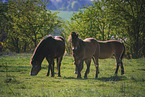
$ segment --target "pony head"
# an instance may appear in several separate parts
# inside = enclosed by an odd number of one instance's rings
[[[75,65],[75,69],[74,74],[78,74],[78,65],[81,72],[83,68],[83,62],[82,62],[79,64],[74,61],[73,64]]]
[[[78,49],[79,44],[79,40],[78,35],[80,35],[75,32],[71,32],[70,38],[71,40],[73,53],[74,52]]]
[[[32,67],[31,68],[30,75],[37,75],[38,73],[41,69],[41,63],[36,60],[31,60],[31,65]]]

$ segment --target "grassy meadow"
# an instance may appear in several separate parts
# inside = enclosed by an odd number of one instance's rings
[[[70,20],[70,18],[74,15],[72,14],[76,12],[70,11],[59,11],[59,13],[57,15],[61,17],[63,21],[64,20]]]
[[[22,97],[107,97],[105,96],[112,97],[125,97],[123,96],[130,97],[145,97],[145,60],[144,58],[138,59],[129,59],[131,60],[125,59],[123,60],[125,71],[125,75],[120,76],[120,70],[119,68],[118,76],[114,76],[115,68],[116,68],[115,61],[114,59],[101,59],[99,60],[100,66],[100,72],[99,77],[98,79],[94,79],[95,73],[95,67],[92,61],[91,68],[91,69],[87,79],[76,79],[76,75],[74,73],[73,57],[69,55],[64,56],[62,63],[61,69],[61,73],[62,77],[57,77],[57,74],[55,74],[55,77],[47,77],[45,76],[47,72],[47,61],[45,60],[43,61],[41,70],[38,74],[37,76],[31,76],[29,75],[31,67],[30,63],[30,59],[32,55],[33,54],[14,54],[10,55],[6,55],[0,56],[0,97],[11,97],[15,96]],[[84,68],[82,72],[82,77],[83,77],[85,69],[86,69],[86,65],[84,63]],[[55,67],[55,71],[56,73],[56,69]]]
[[[57,16],[61,17],[62,20],[66,20],[70,21],[71,17],[75,14],[73,13],[77,13],[77,11],[51,11],[54,12],[58,12]]]

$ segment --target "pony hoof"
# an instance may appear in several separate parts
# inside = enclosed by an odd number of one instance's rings
[[[87,77],[84,77],[84,79],[87,79]]]
[[[95,77],[94,78],[94,79],[98,79],[98,76],[97,76]]]
[[[49,76],[49,74],[46,74],[46,76]]]
[[[77,77],[77,79],[82,79],[82,77]]]
[[[121,75],[125,74],[123,73],[125,72],[121,73]]]
[[[51,75],[51,77],[54,77],[54,75]]]
[[[58,77],[61,77],[61,75],[58,75]]]

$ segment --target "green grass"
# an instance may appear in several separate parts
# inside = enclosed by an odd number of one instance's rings
[[[99,60],[100,66],[100,72],[99,77],[98,79],[94,79],[95,73],[95,67],[93,63],[91,65],[91,70],[89,76],[88,74],[88,79],[76,79],[76,75],[74,73],[74,65],[72,64],[73,60],[72,56],[64,56],[62,63],[61,69],[61,73],[62,77],[57,77],[57,75],[54,76],[56,77],[47,77],[45,76],[47,72],[47,63],[46,59],[42,64],[42,69],[37,76],[30,76],[29,73],[31,68],[30,61],[32,54],[17,54],[13,55],[6,55],[0,56],[0,97],[11,97],[15,96],[22,97],[54,97],[107,97],[105,96],[114,97],[145,97],[145,60],[144,58],[138,59],[133,59],[129,60],[125,59],[123,60],[125,71],[125,75],[121,76],[120,74],[120,70],[119,68],[118,76],[114,76],[115,68],[116,68],[114,59],[111,59]],[[84,65],[84,68],[82,72],[82,77],[83,77],[85,69],[86,69],[86,65]],[[56,67],[55,70],[56,72]]]

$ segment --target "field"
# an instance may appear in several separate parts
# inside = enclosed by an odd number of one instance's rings
[[[66,20],[70,21],[70,20],[74,13],[78,13],[75,11],[51,11],[54,12],[60,12],[57,14],[60,18],[61,17],[62,20]]]
[[[64,56],[62,63],[61,69],[61,73],[62,77],[57,77],[57,74],[55,74],[55,77],[47,77],[45,76],[47,72],[47,62],[45,59],[42,64],[42,69],[37,76],[30,76],[29,73],[31,68],[30,61],[32,54],[13,54],[11,55],[6,55],[0,56],[0,97],[11,97],[15,96],[22,97],[72,97],[107,97],[105,96],[112,97],[145,97],[145,60],[144,58],[136,59],[129,59],[131,60],[125,59],[123,60],[125,71],[125,75],[120,76],[120,70],[119,68],[118,76],[114,76],[115,68],[116,68],[115,61],[114,59],[104,59],[106,60],[101,59],[99,60],[100,66],[100,72],[99,77],[98,79],[94,79],[95,73],[95,68],[93,62],[92,62],[91,66],[91,70],[88,76],[88,79],[76,79],[76,75],[74,73],[73,57],[69,55]],[[86,69],[86,65],[84,65],[84,68],[82,72],[82,77],[84,74],[84,70]],[[56,73],[56,69],[55,67],[55,71]]]
[[[61,11],[58,13],[58,17],[59,16],[64,20],[70,20],[71,16],[72,17],[74,13],[73,11]]]

